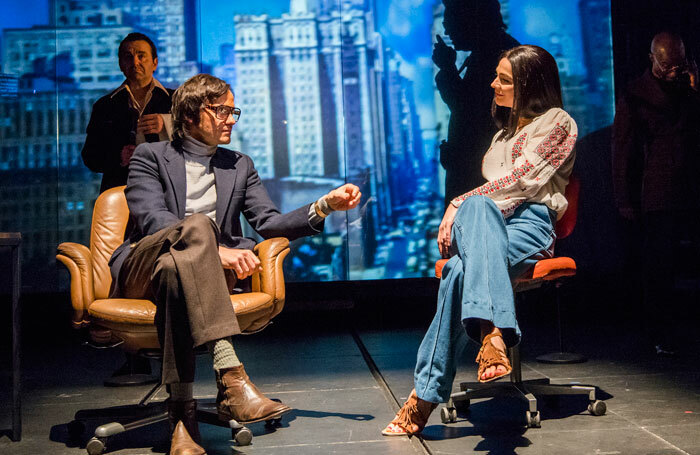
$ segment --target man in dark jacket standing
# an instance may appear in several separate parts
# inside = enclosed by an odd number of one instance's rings
[[[677,34],[662,32],[653,38],[649,55],[651,66],[643,75],[631,83],[627,91],[619,100],[613,127],[613,182],[616,204],[621,216],[641,228],[643,264],[644,318],[658,354],[673,354],[675,337],[674,326],[680,316],[676,299],[673,294],[674,276],[679,240],[697,240],[696,218],[699,207],[700,181],[697,174],[700,169],[700,99],[697,68],[694,62],[687,60],[683,40]]]
[[[120,44],[118,54],[120,68],[126,79],[117,89],[101,98],[94,104],[87,130],[87,136],[82,151],[82,157],[85,164],[91,171],[103,174],[100,193],[112,187],[126,185],[129,161],[136,145],[145,142],[156,142],[170,139],[172,130],[170,116],[172,90],[167,89],[152,76],[158,65],[157,49],[149,37],[140,33],[129,33]]]

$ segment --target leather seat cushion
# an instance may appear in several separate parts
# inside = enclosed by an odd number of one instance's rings
[[[153,325],[156,311],[156,306],[151,301],[143,299],[113,299],[97,299],[91,304],[88,311],[90,316],[93,320],[140,325]],[[236,314],[241,315],[251,314],[271,307],[273,301],[272,296],[261,292],[251,292],[231,295],[230,298]]]
[[[156,307],[151,301],[143,299],[118,299],[114,298],[96,300],[89,306],[88,313],[92,319],[120,323],[125,323],[139,325],[153,325],[156,311]]]

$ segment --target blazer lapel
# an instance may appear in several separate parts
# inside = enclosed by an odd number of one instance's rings
[[[183,154],[172,146],[172,144],[169,144],[164,154],[166,168],[174,194],[178,218],[184,219],[186,202],[186,184],[185,163]]]
[[[221,227],[229,206],[235,186],[236,174],[236,158],[234,153],[222,148],[218,148],[211,161],[214,172],[217,198],[216,209],[216,224]]]

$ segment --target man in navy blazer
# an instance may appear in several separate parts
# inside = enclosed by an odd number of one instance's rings
[[[323,229],[324,218],[334,210],[350,210],[358,205],[361,194],[355,185],[347,184],[330,192],[315,202],[282,215],[269,197],[249,156],[217,146],[230,142],[231,130],[241,113],[235,106],[233,93],[227,83],[210,75],[200,74],[186,81],[173,95],[172,113],[174,140],[170,142],[148,143],[138,146],[130,162],[126,196],[132,218],[127,240],[115,252],[110,261],[113,282],[112,297],[151,299],[157,305],[156,323],[163,352],[163,380],[169,391],[168,408],[172,431],[171,454],[203,454],[204,450],[191,439],[199,440],[192,386],[194,379],[194,347],[206,344],[212,354],[218,389],[217,406],[220,419],[249,423],[277,418],[291,409],[285,405],[268,399],[251,382],[236,355],[230,336],[241,333],[230,300],[225,270],[230,269],[240,281],[260,269],[260,262],[252,252],[255,242],[243,236],[239,220],[242,213],[251,226],[264,238],[281,236],[293,239],[318,233]]]

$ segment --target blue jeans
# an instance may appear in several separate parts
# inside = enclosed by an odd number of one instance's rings
[[[510,345],[518,343],[520,333],[515,314],[512,281],[533,267],[538,260],[553,256],[555,214],[542,204],[526,203],[520,206],[511,217],[505,219],[493,201],[483,196],[473,196],[464,201],[457,212],[452,229],[452,256],[443,269],[436,314],[419,348],[414,376],[415,389],[419,398],[435,403],[448,401],[456,371],[456,360],[461,354],[469,337],[478,341],[480,337],[480,320],[488,320],[502,330],[506,344]]]

